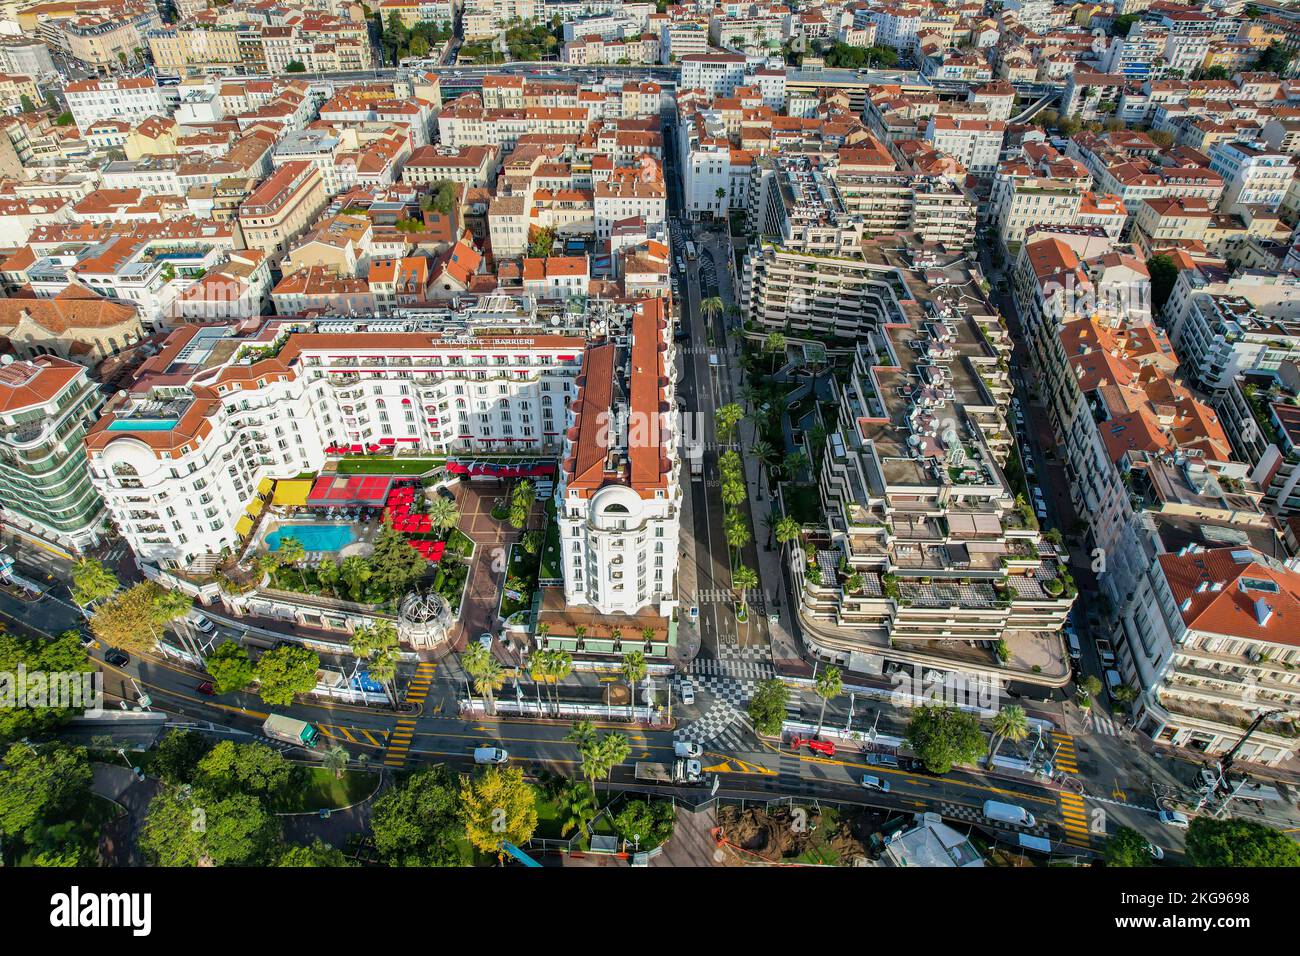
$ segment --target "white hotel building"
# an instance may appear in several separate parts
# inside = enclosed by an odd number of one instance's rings
[[[458,329],[419,332],[416,320],[271,320],[251,334],[241,334],[235,325],[182,328],[169,337],[162,352],[143,366],[133,389],[111,400],[87,438],[92,479],[121,532],[141,559],[168,567],[210,567],[214,556],[240,543],[239,520],[266,482],[316,470],[341,446],[355,451],[410,448],[437,454],[497,452],[557,452],[586,346],[583,335],[532,334],[532,326],[515,336],[475,334],[463,317]]]
[[[665,617],[675,608],[681,498],[680,460],[676,427],[673,348],[662,299],[638,301],[627,343],[608,342],[588,348],[577,383],[577,400],[573,403],[574,423],[566,432],[557,495],[557,508],[563,552],[566,604],[591,606],[601,615],[635,615],[646,607]]]

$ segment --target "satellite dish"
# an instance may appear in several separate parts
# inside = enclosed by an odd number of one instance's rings
[[[8,366],[13,363],[14,357],[10,354],[6,353],[6,354],[0,356],[0,365]]]

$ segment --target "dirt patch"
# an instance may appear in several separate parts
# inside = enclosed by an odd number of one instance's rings
[[[870,814],[841,815],[838,811],[808,807],[784,807],[766,811],[760,809],[725,806],[718,811],[719,837],[726,852],[742,865],[766,862],[775,864],[854,865],[867,858],[870,836],[877,828]]]

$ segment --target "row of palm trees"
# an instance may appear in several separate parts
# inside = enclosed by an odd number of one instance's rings
[[[495,709],[495,696],[507,679],[506,669],[496,659],[488,648],[478,643],[471,643],[461,655],[461,664],[472,683],[473,692],[483,697],[486,712],[493,713]],[[529,658],[527,670],[535,685],[547,687],[547,704],[554,716],[560,717],[559,684],[573,672],[573,661],[570,654],[561,650],[539,650]],[[636,687],[648,676],[648,663],[643,652],[633,651],[623,655],[620,665],[620,674],[629,689],[628,718],[634,720]],[[643,628],[642,635],[647,641],[653,636],[653,628]],[[543,623],[537,630],[543,638],[550,629]],[[621,628],[610,629],[615,641],[621,636]],[[586,631],[580,624],[575,630]]]

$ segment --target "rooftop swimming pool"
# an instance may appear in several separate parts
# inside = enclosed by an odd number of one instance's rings
[[[291,537],[299,541],[305,551],[334,552],[342,549],[356,540],[356,535],[351,525],[317,524],[305,525],[282,525],[266,535],[265,542],[269,551],[275,551],[279,549],[283,539]]]
[[[107,426],[108,431],[171,431],[178,423],[178,419],[127,419],[114,421]]]

